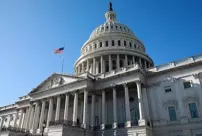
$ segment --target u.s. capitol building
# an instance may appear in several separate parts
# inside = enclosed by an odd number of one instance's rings
[[[54,73],[25,96],[20,97],[14,104],[8,105],[0,108],[0,136],[14,136],[37,135],[60,136],[155,136],[202,136],[202,55],[193,56],[188,58],[171,62],[166,64],[155,66],[153,61],[146,52],[145,46],[143,44],[126,25],[121,24],[116,21],[116,14],[113,10],[110,3],[109,11],[105,13],[106,22],[95,29],[81,48],[81,55],[74,64],[75,75]]]

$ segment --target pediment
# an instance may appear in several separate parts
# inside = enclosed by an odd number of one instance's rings
[[[32,94],[38,92],[47,90],[52,88],[56,88],[60,86],[74,82],[78,80],[80,80],[84,79],[84,78],[76,76],[64,74],[62,74],[54,73],[50,76],[35,88],[28,94]]]

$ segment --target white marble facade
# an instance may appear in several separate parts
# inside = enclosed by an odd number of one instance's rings
[[[202,59],[202,55],[197,55],[184,59],[157,66],[154,66],[153,60],[146,54],[146,49],[142,43],[127,26],[121,24],[116,21],[116,13],[111,9],[105,14],[106,22],[102,25],[98,26],[92,33],[81,49],[81,55],[75,63],[75,75],[54,73],[39,85],[33,89],[30,93],[22,97],[14,104],[2,107],[0,107],[0,135],[2,136],[11,133],[17,136],[20,132],[13,132],[13,130],[6,128],[22,128],[33,134],[41,134],[44,127],[44,134],[51,136],[62,136],[74,134],[79,136],[83,134],[83,128],[86,132],[86,135],[101,136],[182,136],[202,136]],[[72,129],[68,128],[72,125]]]

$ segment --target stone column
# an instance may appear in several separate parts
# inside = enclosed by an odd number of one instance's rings
[[[104,67],[103,62],[103,57],[102,55],[100,59],[101,69],[101,73],[104,73],[104,68],[103,65]]]
[[[68,120],[68,116],[69,108],[69,94],[66,94],[65,97],[65,103],[64,116],[64,120]]]
[[[13,122],[14,127],[18,127],[17,126],[16,122],[17,124],[18,113],[19,111],[17,109],[17,112],[15,113],[14,124]]]
[[[111,55],[109,55],[109,71],[113,70],[112,69],[112,64]]]
[[[139,65],[141,69],[142,67],[142,62],[140,56],[139,58]]]
[[[57,96],[57,105],[56,110],[55,121],[59,121],[60,114],[60,110],[61,98],[60,96],[61,95]]]
[[[147,69],[147,63],[145,59],[144,61],[145,69]]]
[[[132,59],[134,65],[135,63],[135,56],[132,56]]]
[[[100,62],[96,61],[96,67],[95,71],[97,72],[94,73],[98,74],[99,72],[99,63]]]
[[[39,116],[40,107],[38,102],[36,102],[35,109],[34,121],[33,126],[33,131],[34,131],[38,128]]]
[[[83,127],[86,128],[87,120],[86,121],[87,117],[88,112],[87,114],[88,106],[88,92],[85,88],[84,93],[84,102],[83,115]]]
[[[126,54],[125,56],[125,65],[127,68],[128,64],[128,58]]]
[[[27,113],[26,120],[25,129],[29,129],[30,116],[31,112],[31,105],[30,105]]]
[[[89,60],[87,60],[87,62],[86,71],[89,72]]]
[[[40,132],[42,132],[43,124],[44,120],[45,108],[46,101],[44,99],[42,102],[42,105],[40,117],[40,121],[39,126]]]
[[[102,129],[105,129],[105,122],[106,124],[105,119],[106,119],[105,116],[105,90],[102,90]]]
[[[46,128],[48,128],[51,120],[52,119],[53,107],[53,99],[52,96],[49,100],[49,105],[48,114],[47,121]]]
[[[31,109],[30,118],[29,125],[29,129],[32,129],[34,118],[34,111],[35,113],[34,109],[34,105],[31,105]]]
[[[95,94],[92,94],[92,98],[91,109],[91,126],[93,127],[94,126],[95,118]]]
[[[29,108],[26,108],[26,110],[24,116],[23,127],[21,127],[27,129],[27,125],[28,121],[27,122],[28,118],[28,113],[29,115],[28,111],[29,113]]]
[[[74,95],[74,101],[73,114],[73,126],[75,126],[77,121],[77,117],[78,105],[78,93],[77,91]]]
[[[93,58],[93,74],[96,74],[96,67],[95,69],[96,65],[96,60],[97,59]]]
[[[7,115],[9,116],[8,123],[8,127],[10,127],[10,124],[12,115]]]
[[[120,61],[119,54],[117,54],[117,60],[116,65],[117,63],[117,69],[120,69]]]
[[[129,95],[128,88],[127,84],[124,84],[125,99],[125,103],[126,117],[126,127],[131,127],[131,119],[130,108]]]
[[[18,126],[20,128],[21,128],[23,115],[23,110],[21,108],[19,112],[20,114]]]
[[[1,118],[0,131],[1,132],[5,118],[3,115]],[[1,133],[0,132],[0,134],[1,134]]]
[[[137,87],[137,91],[138,101],[139,110],[140,120],[143,120],[143,110],[142,97],[142,91],[141,84],[138,80],[136,83]]]
[[[117,128],[117,102],[116,89],[117,88],[113,87],[113,120],[114,118],[113,128]]]
[[[81,68],[79,64],[78,66],[78,74],[82,73],[81,72]]]
[[[85,70],[84,69],[84,62],[82,62],[82,72],[83,74]]]
[[[20,128],[24,128],[25,118],[25,111],[23,111],[22,118],[22,120]]]

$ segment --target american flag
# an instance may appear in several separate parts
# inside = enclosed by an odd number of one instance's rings
[[[57,54],[64,53],[64,47],[60,47],[62,48],[58,48],[54,50],[54,54]]]

